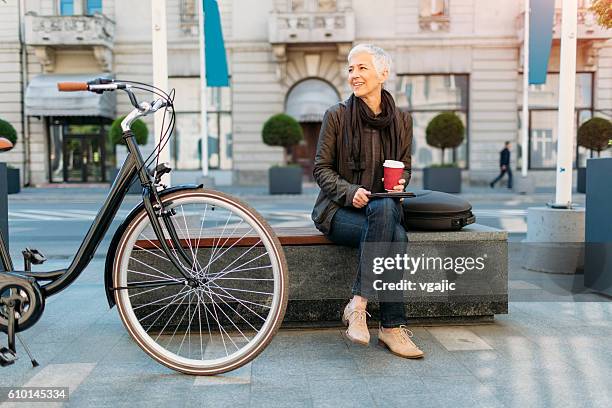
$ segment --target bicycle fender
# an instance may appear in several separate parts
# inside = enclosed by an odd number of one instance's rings
[[[142,201],[132,209],[123,222],[119,226],[114,234],[107,252],[105,264],[105,270],[104,283],[107,300],[110,308],[114,308],[115,304],[114,295],[111,289],[113,286],[112,270],[118,245],[127,227],[140,211],[144,210],[144,203]],[[193,190],[202,189],[204,185],[188,184],[171,187],[159,192],[160,198],[162,198],[170,194],[185,190]]]

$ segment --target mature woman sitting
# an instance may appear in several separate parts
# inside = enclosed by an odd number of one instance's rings
[[[410,150],[412,139],[412,121],[410,115],[397,109],[392,95],[382,87],[389,75],[391,60],[388,54],[381,48],[371,45],[362,44],[353,48],[348,57],[348,82],[354,92],[348,99],[329,108],[325,113],[318,142],[313,175],[321,190],[312,212],[312,218],[316,227],[332,241],[340,245],[360,247],[360,260],[352,291],[353,297],[343,311],[343,321],[349,325],[345,335],[354,343],[369,345],[370,335],[366,322],[366,307],[368,299],[376,295],[372,282],[380,278],[373,275],[372,264],[364,261],[369,255],[365,248],[373,248],[363,243],[403,243],[407,242],[406,232],[401,223],[402,211],[399,198],[368,198],[370,192],[384,192],[383,179],[383,162],[387,159],[403,162],[405,167],[402,177],[393,190],[402,192],[409,181],[411,172]],[[405,327],[406,321],[404,303],[400,292],[399,300],[379,296],[381,323],[378,333],[379,343],[387,347],[393,354],[407,358],[420,358],[424,353],[411,341],[412,333]],[[383,273],[382,279],[398,281],[403,277],[396,273]]]

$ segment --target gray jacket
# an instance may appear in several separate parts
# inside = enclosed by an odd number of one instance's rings
[[[384,191],[381,184],[376,182],[382,177],[382,162],[388,158],[383,158],[380,147],[379,132],[370,129],[371,143],[362,143],[362,148],[366,149],[366,158],[370,158],[368,165],[362,174],[362,184],[355,184],[354,173],[349,167],[349,147],[343,141],[343,135],[346,101],[342,101],[331,107],[325,112],[318,140],[313,172],[314,178],[321,189],[314,206],[311,216],[317,229],[327,235],[330,230],[332,217],[340,207],[352,207],[352,200],[357,190],[362,187],[373,192]],[[399,158],[405,165],[403,176],[407,186],[410,180],[411,171],[412,118],[408,112],[402,112],[398,109],[398,113],[400,137]],[[368,128],[363,129],[368,133]]]

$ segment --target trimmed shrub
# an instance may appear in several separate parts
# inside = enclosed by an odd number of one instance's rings
[[[287,148],[299,143],[303,138],[303,131],[299,123],[292,117],[283,113],[282,113],[271,116],[264,124],[262,130],[262,139],[265,144],[271,146],[280,146],[284,148],[284,163],[287,164],[288,160]]]
[[[443,112],[434,117],[429,123],[426,129],[426,141],[428,145],[442,150],[442,164],[444,164],[444,153],[445,149],[458,147],[463,142],[465,129],[461,120],[454,112]]]
[[[14,145],[16,144],[17,140],[17,133],[14,127],[8,122],[4,120],[0,119],[0,137],[2,137],[8,139]]]
[[[595,117],[586,121],[579,127],[577,135],[577,141],[578,145],[586,148],[592,151],[596,151],[599,155],[601,151],[606,150],[609,146],[609,142],[612,138],[612,122],[603,118]]]
[[[139,145],[146,145],[148,138],[148,130],[147,126],[144,121],[138,119],[132,124],[131,128],[135,136],[136,143]],[[125,145],[125,142],[123,138],[123,133],[121,127],[121,123],[125,116],[123,116],[114,120],[110,128],[109,133],[109,138],[113,144],[120,144]]]

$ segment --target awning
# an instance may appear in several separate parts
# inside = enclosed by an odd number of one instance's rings
[[[34,77],[29,83],[25,95],[25,107],[27,116],[98,116],[113,119],[115,118],[116,96],[114,92],[107,92],[101,95],[89,92],[58,92],[57,83],[62,81],[79,82],[86,82],[98,77],[109,76],[102,74],[46,74]]]
[[[287,97],[285,113],[293,117],[299,122],[321,122],[325,112],[328,108],[337,103],[340,99],[335,89],[327,83],[321,80],[315,79],[308,79],[299,83],[291,89]]]

